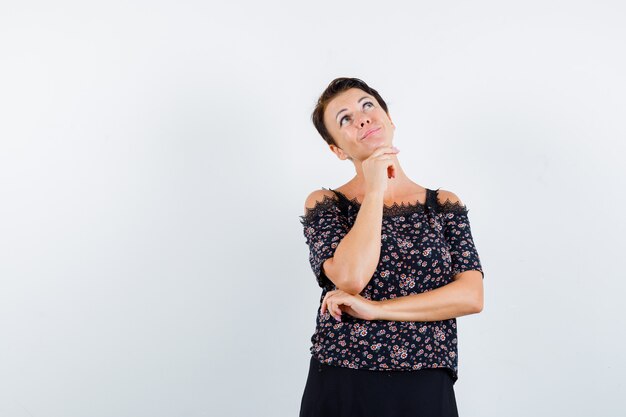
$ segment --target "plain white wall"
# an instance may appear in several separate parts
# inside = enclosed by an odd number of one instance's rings
[[[0,409],[1,417],[297,416],[308,368],[309,348],[320,292],[308,263],[308,253],[298,219],[309,191],[344,184],[354,173],[352,163],[336,159],[314,129],[309,117],[318,95],[335,76],[360,77],[383,94],[394,120],[400,161],[410,178],[426,187],[452,190],[468,205],[475,239],[485,271],[485,308],[481,314],[459,318],[459,381],[454,385],[461,416],[621,416],[624,371],[624,247],[626,71],[626,7],[621,1],[515,1],[389,3],[354,1],[209,3],[200,1],[5,2],[0,3]]]

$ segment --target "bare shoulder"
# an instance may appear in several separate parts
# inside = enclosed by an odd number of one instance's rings
[[[453,204],[457,203],[460,205],[464,205],[463,203],[458,196],[454,193],[450,191],[442,189],[439,189],[437,195],[438,202],[443,205],[447,201],[448,201]]]
[[[320,202],[324,201],[325,196],[329,198],[335,198],[335,194],[329,190],[319,189],[321,190],[316,190],[310,193],[306,199],[305,204],[305,213],[314,208]]]

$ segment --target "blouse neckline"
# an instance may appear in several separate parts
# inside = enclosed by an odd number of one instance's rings
[[[432,190],[426,187],[426,199],[424,203],[418,201],[406,203],[393,203],[391,206],[383,205],[383,218],[389,218],[401,216],[407,216],[416,213],[421,213],[426,212],[429,207],[433,212],[467,214],[467,207],[459,202],[452,202],[448,199],[441,204],[438,200],[438,190]],[[306,214],[300,216],[301,222],[304,225],[308,224],[314,216],[329,207],[335,206],[339,207],[342,213],[348,217],[359,211],[361,204],[356,197],[350,199],[346,195],[339,191],[329,188],[322,187],[322,188],[333,192],[336,198],[324,195],[322,201],[318,201],[313,208],[306,208]],[[349,209],[353,206],[353,210]]]
[[[437,192],[426,187],[426,198],[423,203],[418,200],[413,202],[400,202],[402,203],[395,202],[390,205],[383,205],[383,217],[390,217],[410,214],[411,213],[424,211],[427,206],[431,205],[432,208],[435,202]],[[328,189],[336,194],[338,198],[351,205],[355,206],[357,211],[360,209],[362,203],[358,201],[357,197],[350,198],[340,191],[329,188]]]
[[[383,205],[383,209],[392,209],[398,207],[422,207],[426,206],[430,196],[430,192],[434,192],[426,187],[426,198],[424,204],[419,201],[409,202],[403,202],[399,203],[395,202],[391,205]],[[358,201],[357,197],[351,198],[347,197],[345,194],[337,190],[329,189],[329,190],[334,192],[338,194],[350,203],[360,207],[363,203]]]

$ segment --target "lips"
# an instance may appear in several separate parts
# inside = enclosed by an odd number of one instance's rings
[[[371,134],[380,130],[380,126],[379,128],[373,128],[367,131],[361,139],[362,140],[364,139]]]

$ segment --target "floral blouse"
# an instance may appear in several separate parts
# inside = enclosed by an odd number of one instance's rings
[[[322,289],[314,333],[311,339],[311,354],[322,363],[356,369],[381,370],[419,370],[425,368],[447,368],[454,382],[458,379],[457,330],[456,318],[438,321],[417,322],[413,321],[364,320],[343,313],[340,323],[327,312],[323,315],[319,315],[324,295],[337,288],[324,273],[322,265],[326,259],[332,257],[337,246],[355,222],[360,205],[356,198],[350,199],[341,192],[331,189],[337,198],[326,196],[300,218],[309,251],[309,261],[318,283]],[[430,291],[453,281],[453,276],[467,270],[479,270],[484,277],[480,260],[472,238],[467,207],[459,202],[439,202],[437,190],[426,189],[427,196],[424,203],[417,202],[383,207],[380,259],[376,271],[360,295],[367,299],[378,301]]]

